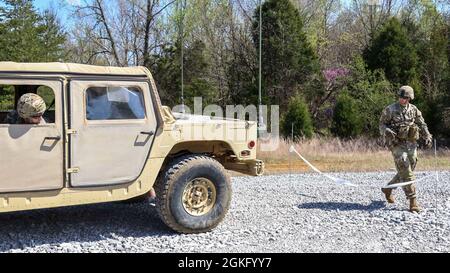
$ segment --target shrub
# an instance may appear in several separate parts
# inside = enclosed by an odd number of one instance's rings
[[[397,94],[397,90],[386,78],[382,70],[369,71],[361,57],[356,57],[350,67],[351,75],[348,79],[348,84],[342,91],[348,90],[350,96],[358,101],[359,116],[364,117],[363,122],[363,131],[366,136],[379,137],[379,121],[382,111],[389,105],[396,101]]]
[[[351,138],[360,135],[363,129],[363,121],[362,117],[358,108],[358,102],[347,93],[349,92],[344,92],[339,96],[335,107],[331,131],[335,135],[342,138]]]
[[[308,107],[305,102],[303,98],[298,96],[291,99],[288,105],[288,109],[282,120],[281,125],[281,132],[282,136],[286,139],[292,139],[292,125],[294,125],[293,136],[293,140],[297,141],[303,138],[311,138],[313,135],[313,123],[309,111]]]

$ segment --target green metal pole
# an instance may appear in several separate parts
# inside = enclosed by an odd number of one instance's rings
[[[258,128],[261,129],[264,127],[264,122],[262,112],[262,22],[262,0],[259,0],[259,113],[258,124]]]
[[[185,112],[185,108],[184,87],[184,22],[185,12],[186,0],[185,0],[178,1],[179,5],[178,5],[181,12],[181,16],[180,23],[179,28],[180,26],[180,36],[181,62],[180,60],[181,68],[181,95],[182,111],[183,115]]]

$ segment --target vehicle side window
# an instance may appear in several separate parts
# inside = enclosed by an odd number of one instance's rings
[[[43,98],[46,104],[47,109],[43,116],[44,123],[55,123],[55,94],[52,88],[44,85],[0,85],[0,124],[16,124],[16,122],[19,118],[16,110],[16,106],[17,102],[21,96],[27,93],[33,93],[38,95]]]
[[[50,87],[46,86],[39,86],[37,90],[37,95],[41,96],[44,100],[46,104],[47,110],[44,114],[44,118],[47,123],[55,123],[55,97],[54,92]]]
[[[145,119],[145,106],[142,91],[136,87],[126,87],[123,86],[119,87],[91,87],[86,90],[86,119],[91,121],[100,120],[128,120]]]
[[[37,90],[37,95],[41,96],[44,100],[46,104],[47,108],[47,111],[54,111],[55,109],[55,98],[53,90],[50,87],[46,86],[40,86]]]

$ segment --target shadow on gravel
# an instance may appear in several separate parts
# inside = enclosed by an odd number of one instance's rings
[[[176,234],[167,228],[158,217],[155,207],[149,203],[131,204],[110,203],[106,204],[89,205],[76,207],[72,207],[0,214],[0,252],[5,252],[15,249],[23,249],[29,247],[35,247],[48,244],[58,244],[74,242],[94,242],[102,240],[115,239],[118,237],[131,237],[136,238],[158,236],[175,236]]]
[[[369,212],[385,208],[386,206],[385,201],[372,201],[372,203],[368,205],[364,205],[356,203],[331,202],[313,202],[301,204],[297,207],[300,209],[317,209],[329,211],[334,211],[338,210],[343,211],[369,211]]]

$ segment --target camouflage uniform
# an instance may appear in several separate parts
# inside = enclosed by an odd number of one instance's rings
[[[399,103],[394,103],[386,108],[383,112],[380,121],[380,132],[384,139],[385,144],[388,146],[393,155],[396,167],[398,173],[389,184],[393,184],[407,182],[416,180],[414,173],[418,160],[417,155],[417,142],[420,137],[427,140],[427,144],[430,144],[432,138],[421,112],[417,107],[410,103],[404,106]],[[416,186],[413,184],[403,188],[408,199],[412,200],[416,200]],[[407,87],[411,93],[410,99],[414,99],[413,88]]]
[[[15,110],[11,111],[7,116],[4,123],[11,124],[26,124],[25,119],[37,115],[43,115],[46,109],[46,105],[43,99],[39,96],[35,94],[30,93],[24,95],[19,99],[17,107],[17,111]],[[45,124],[45,121],[42,117],[40,124]]]

